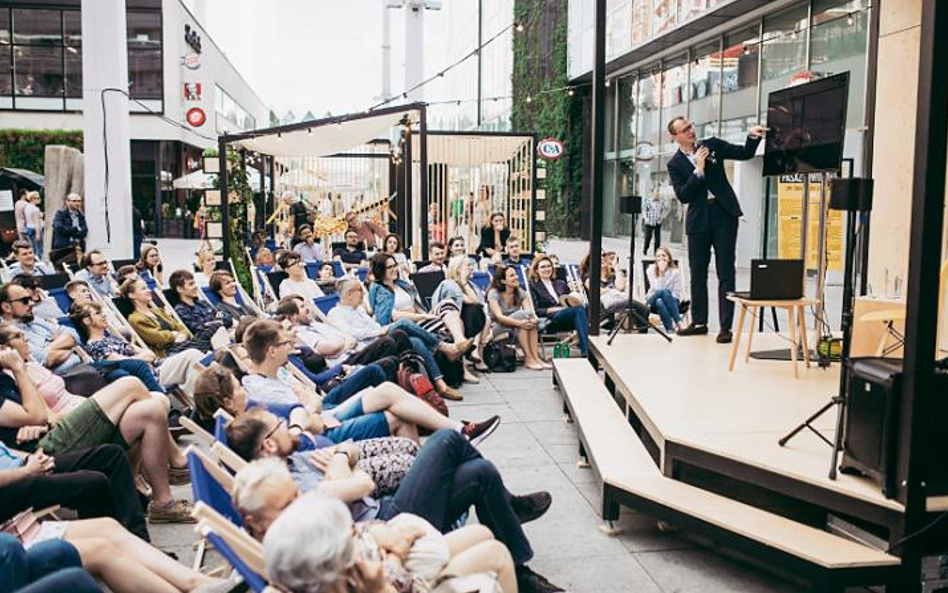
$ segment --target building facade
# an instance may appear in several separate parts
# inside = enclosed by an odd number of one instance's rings
[[[191,236],[193,214],[198,208],[198,195],[176,187],[174,181],[200,169],[202,149],[216,146],[218,133],[266,126],[267,107],[180,0],[126,0],[133,203],[145,222],[147,235],[163,236]],[[33,130],[59,129],[82,130],[82,55],[81,0],[13,0],[0,3],[0,72],[0,127]]]
[[[683,241],[682,212],[669,183],[665,164],[677,149],[666,130],[666,123],[679,114],[693,120],[699,137],[715,136],[742,143],[750,126],[766,124],[768,94],[808,77],[849,72],[850,79],[843,175],[863,175],[868,128],[867,109],[870,99],[867,84],[871,23],[876,16],[868,0],[799,0],[747,3],[740,0],[630,0],[610,2],[607,22],[606,180],[604,234],[628,234],[630,221],[618,211],[618,196],[659,194],[671,207],[665,225],[667,241]],[[762,178],[762,145],[752,161],[727,164],[745,212],[738,245],[739,263],[764,254],[772,257],[787,250],[781,241],[778,198],[794,189],[788,179]],[[569,1],[568,68],[572,81],[589,82],[591,66],[592,26],[591,2]]]

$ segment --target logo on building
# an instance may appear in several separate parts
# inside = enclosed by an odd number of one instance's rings
[[[197,53],[201,53],[202,49],[201,44],[201,38],[196,29],[193,29],[189,24],[185,24],[184,28],[185,30],[184,41]]]
[[[549,160],[556,160],[563,156],[565,149],[563,142],[553,138],[546,138],[537,143],[537,152],[540,157]]]
[[[203,125],[206,121],[206,114],[201,108],[195,107],[188,110],[186,114],[186,118],[189,124],[195,127],[199,127]]]
[[[635,148],[635,159],[641,161],[648,161],[653,159],[656,155],[655,145],[648,141],[640,141]]]
[[[183,96],[186,101],[202,101],[202,87],[201,83],[191,82],[185,82],[183,85]]]
[[[182,57],[181,60],[182,65],[191,70],[196,70],[200,68],[200,55],[196,53],[189,53]]]

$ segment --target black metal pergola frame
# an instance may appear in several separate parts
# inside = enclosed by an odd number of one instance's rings
[[[427,203],[427,107],[425,103],[417,102],[350,114],[236,133],[222,135],[218,137],[219,183],[221,193],[223,258],[227,261],[230,256],[230,233],[229,192],[227,158],[227,146],[232,143],[262,137],[315,129],[321,127],[393,114],[413,111],[419,114],[419,133],[421,137],[421,148],[419,157],[421,165],[420,170],[421,198],[423,203]],[[404,183],[405,193],[399,193],[395,208],[401,222],[403,212],[410,216],[411,186],[411,169],[410,165],[398,173],[406,176]],[[265,155],[270,157],[271,194],[274,192],[274,155]],[[403,211],[397,207],[400,201],[407,205]],[[403,224],[410,228],[410,220],[406,220]]]
[[[933,418],[934,398],[946,394],[935,394],[935,361],[938,318],[939,282],[944,225],[946,160],[948,156],[948,45],[948,0],[922,0],[922,6],[911,215],[909,265],[907,280],[904,359],[897,425],[896,498],[905,508],[889,535],[890,546],[902,559],[902,571],[895,590],[901,593],[921,591],[921,559],[926,551],[924,534],[936,519],[928,508],[929,497],[947,495],[932,488],[932,469],[937,461],[933,438],[945,418]],[[595,0],[594,58],[592,78],[593,128],[590,159],[592,164],[592,223],[590,244],[591,264],[590,277],[598,278],[601,268],[604,139],[606,0]],[[590,320],[599,320],[599,282],[590,284]],[[599,323],[590,324],[590,334],[598,335]]]

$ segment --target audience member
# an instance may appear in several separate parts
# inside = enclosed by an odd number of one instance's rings
[[[36,253],[31,245],[28,241],[18,240],[12,244],[12,249],[16,262],[9,266],[3,273],[3,280],[7,282],[17,275],[39,276],[53,274],[54,272],[48,265],[43,262],[38,260]]]
[[[133,311],[128,317],[128,322],[145,343],[161,358],[190,349],[194,349],[200,352],[207,352],[211,350],[210,337],[206,334],[192,336],[187,327],[163,309],[155,306],[151,290],[142,279],[130,279],[122,285],[121,293],[132,305]]]
[[[531,266],[529,276],[529,289],[536,314],[541,318],[546,318],[548,323],[545,329],[553,331],[573,330],[577,331],[580,351],[585,357],[588,350],[588,320],[585,307],[572,301],[569,288],[566,282],[555,278],[555,269],[553,260],[547,254],[540,254],[534,260]]]
[[[139,260],[135,265],[140,277],[154,280],[160,286],[165,286],[163,274],[163,264],[161,260],[160,252],[156,246],[148,246],[143,249]]]
[[[393,257],[398,265],[399,275],[402,278],[407,280],[411,271],[411,265],[404,251],[400,236],[394,233],[390,233],[384,237],[382,252]]]
[[[263,269],[263,271],[268,271],[274,265],[275,261],[272,251],[266,247],[260,247],[257,251],[254,258],[255,267],[256,266]]]
[[[65,199],[65,207],[56,212],[53,222],[53,234],[51,247],[53,251],[77,247],[84,251],[86,247],[85,242],[88,229],[82,209],[82,197],[76,193],[69,193]]]
[[[233,319],[238,320],[244,316],[256,316],[257,312],[251,303],[246,302],[238,292],[238,284],[230,272],[218,270],[212,273],[207,287],[221,300],[214,306],[222,313],[228,315]]]
[[[83,280],[102,297],[114,297],[118,292],[118,286],[112,279],[110,274],[108,261],[99,250],[93,249],[84,254],[81,261],[81,265],[83,269],[75,274],[75,279],[79,280]]]
[[[217,262],[216,257],[213,251],[209,249],[201,250],[197,255],[196,272],[194,276],[195,281],[200,288],[204,288],[209,285],[211,277],[215,271]]]
[[[428,264],[422,267],[417,271],[421,273],[438,272],[436,271],[446,272],[445,259],[447,255],[447,251],[445,245],[440,242],[432,242],[429,246],[429,256],[430,260]]]
[[[200,296],[200,291],[191,273],[185,270],[176,270],[169,278],[169,286],[176,294],[179,301],[174,308],[178,316],[192,334],[196,336],[203,334],[214,334],[220,327],[231,328],[235,323],[234,318],[224,310],[215,308]]]
[[[344,233],[345,245],[337,248],[333,251],[333,259],[342,262],[346,269],[358,268],[363,266],[367,258],[365,251],[360,246],[360,236],[358,232],[351,227]]]
[[[307,276],[305,265],[298,252],[287,251],[280,255],[278,261],[281,269],[289,276],[280,283],[278,290],[280,296],[298,295],[310,302],[315,298],[325,296],[318,284]]]
[[[311,225],[305,224],[299,227],[298,236],[299,242],[292,248],[296,253],[300,255],[304,263],[320,261],[326,259],[326,255],[322,243],[317,242]]]
[[[500,265],[495,270],[487,298],[490,309],[490,313],[495,325],[494,330],[495,335],[505,331],[512,332],[525,356],[525,366],[533,371],[553,368],[543,361],[539,353],[539,322],[529,303],[525,291],[521,288],[519,278],[515,267]]]
[[[387,232],[381,225],[369,220],[364,220],[362,216],[350,211],[345,214],[345,221],[350,230],[354,230],[358,237],[357,242],[361,241],[366,248],[372,249],[377,248],[381,239],[386,236]]]
[[[33,314],[42,319],[50,321],[55,321],[64,316],[65,312],[60,307],[56,300],[48,295],[42,288],[40,284],[39,279],[35,276],[20,274],[11,279],[10,283],[17,284],[30,292],[33,306]]]
[[[646,297],[648,304],[658,312],[666,331],[679,330],[681,318],[679,307],[682,299],[683,282],[681,274],[675,263],[670,251],[666,246],[656,247],[655,254],[655,262],[647,268],[646,273],[649,284],[649,289]]]
[[[475,252],[482,257],[499,259],[503,254],[507,240],[510,236],[510,230],[507,228],[505,215],[501,212],[494,212],[490,218],[490,225],[481,229],[480,236],[480,244]]]
[[[484,293],[472,281],[474,266],[469,257],[457,256],[450,259],[445,280],[436,288],[431,298],[433,312],[440,316],[456,343],[462,342],[466,338],[475,338],[475,350],[471,357],[477,362],[483,362],[482,350],[490,336],[490,328],[487,323],[486,304]],[[479,382],[466,371],[465,379],[471,382]]]
[[[503,259],[503,263],[507,265],[522,265],[529,266],[532,261],[532,255],[523,254],[521,250],[521,243],[519,238],[515,236],[510,236],[506,241],[506,253]]]
[[[316,282],[320,289],[324,295],[330,295],[335,294],[336,290],[335,286],[337,279],[335,276],[335,268],[332,262],[323,262],[318,269]]]
[[[10,592],[41,593],[67,590],[73,593],[102,593],[102,590],[91,575],[82,568],[82,559],[74,546],[62,540],[49,540],[31,544],[28,551],[16,537],[7,533],[0,533],[0,591]]]
[[[57,325],[34,317],[32,295],[30,291],[15,283],[8,283],[0,286],[0,314],[3,320],[15,326],[22,331],[34,360],[61,375],[81,364],[81,359],[75,351],[78,335]]]
[[[40,206],[41,199],[38,191],[32,191],[27,194],[27,200],[23,211],[25,226],[26,239],[32,247],[35,254],[41,259],[43,254],[43,234],[44,226],[43,213]]]

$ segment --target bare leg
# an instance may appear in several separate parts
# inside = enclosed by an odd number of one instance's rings
[[[153,491],[153,502],[160,506],[166,505],[172,501],[168,480],[169,446],[167,419],[160,401],[150,400],[137,402],[128,407],[119,424],[119,428],[127,443],[132,444],[140,441],[142,464]]]
[[[420,445],[420,436],[417,429],[417,426],[409,422],[404,421],[387,410],[384,414],[389,426],[392,437],[401,437],[409,439]]]
[[[450,556],[453,557],[467,549],[483,541],[488,541],[493,539],[493,534],[488,528],[482,525],[471,524],[452,531],[444,535],[445,541],[449,549]]]
[[[84,540],[92,538],[101,538],[108,542],[126,558],[145,568],[144,572],[153,573],[169,583],[178,590],[191,590],[200,585],[217,581],[174,560],[153,546],[130,533],[114,520],[109,518],[74,521],[70,522],[66,535],[67,542],[76,539]]]
[[[137,562],[134,557],[115,546],[109,540],[100,537],[80,538],[67,535],[65,539],[75,546],[81,556],[83,567],[106,583],[109,589],[117,593],[179,593],[179,589],[172,585]]]
[[[496,572],[501,590],[505,593],[514,593],[518,591],[513,561],[508,549],[500,542],[492,539],[478,542],[452,556],[443,571],[449,574],[467,575],[488,572]]]
[[[451,334],[453,342],[457,343],[465,340],[463,323],[458,312],[453,310],[444,313],[441,317],[445,326]]]
[[[423,401],[407,393],[400,387],[392,383],[384,383],[362,393],[363,410],[367,413],[378,411],[384,411],[389,412],[400,420],[432,430],[436,430],[444,428],[455,429],[459,428],[459,423],[440,414]]]
[[[144,385],[135,377],[122,377],[96,392],[92,397],[113,424],[117,425],[128,407],[134,402],[147,400],[151,397]]]

